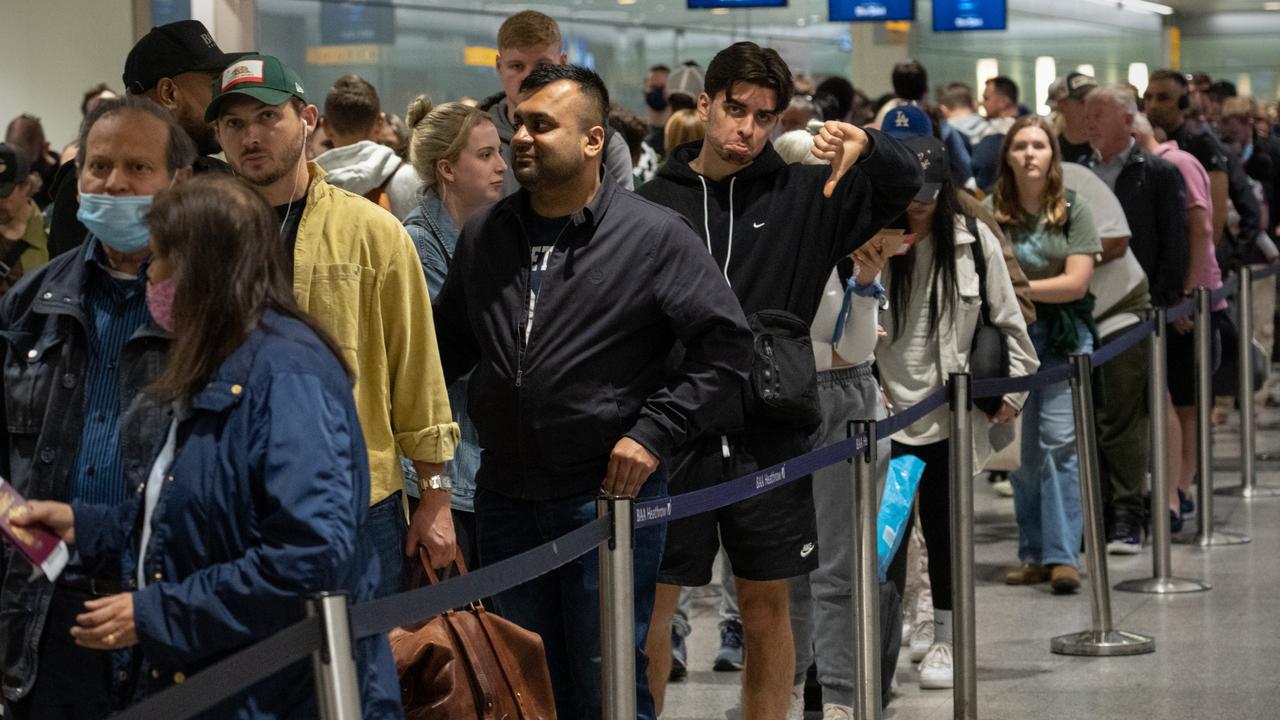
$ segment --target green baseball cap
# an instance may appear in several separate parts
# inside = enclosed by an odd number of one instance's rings
[[[215,122],[219,117],[221,107],[227,97],[238,94],[251,97],[269,105],[280,105],[293,96],[306,102],[305,90],[299,75],[276,57],[267,55],[251,54],[238,59],[225,68],[219,79],[215,81],[212,100],[208,106],[205,115],[205,122]]]

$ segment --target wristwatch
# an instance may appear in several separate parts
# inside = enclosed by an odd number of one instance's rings
[[[444,473],[431,476],[425,480],[419,477],[419,489],[420,493],[424,493],[429,490],[451,490],[452,485],[450,477]]]

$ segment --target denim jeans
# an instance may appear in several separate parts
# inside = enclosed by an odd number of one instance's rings
[[[1010,476],[1014,490],[1015,512],[1019,530],[1019,558],[1023,563],[1077,566],[1082,534],[1081,495],[1070,382],[1063,381],[1030,392],[1022,412],[1022,466]],[[1050,349],[1047,329],[1042,322],[1035,322],[1027,329],[1040,360],[1040,371],[1065,364],[1068,359]],[[1082,346],[1077,351],[1092,352],[1092,337],[1083,323],[1076,323]]]
[[[375,599],[402,592],[408,577],[408,561],[404,553],[404,548],[407,541],[408,526],[402,505],[402,497],[399,491],[370,507],[364,531],[371,537],[381,572]]]
[[[603,698],[599,604],[599,554],[594,550],[556,570],[497,595],[494,600],[499,615],[541,636],[554,689],[558,717],[564,720],[598,720],[602,715]],[[557,538],[596,519],[596,495],[580,495],[557,500],[537,501],[512,499],[481,488],[475,498],[477,541],[482,565],[491,565]],[[634,534],[634,558],[637,719],[652,720],[656,715],[646,676],[647,659],[643,652],[654,603],[655,587],[665,539],[665,523],[637,530]],[[639,498],[665,497],[668,491],[664,470],[660,468],[642,487]]]

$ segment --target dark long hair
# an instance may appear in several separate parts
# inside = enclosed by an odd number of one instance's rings
[[[190,399],[207,384],[224,361],[246,340],[268,307],[308,325],[346,368],[341,350],[326,332],[297,306],[285,267],[276,213],[251,187],[228,174],[206,173],[159,193],[147,216],[153,252],[168,263],[175,286],[174,313],[175,335],[164,371],[152,389],[167,399]]]
[[[950,311],[956,295],[955,220],[960,211],[953,184],[949,178],[942,183],[937,199],[930,235],[933,245],[932,272],[929,286],[942,291],[929,293],[928,326],[930,335],[935,334],[942,315]],[[889,262],[890,294],[890,309],[894,326],[892,342],[896,342],[901,336],[911,295],[913,270],[919,255],[918,245],[913,245],[906,255],[891,258]]]

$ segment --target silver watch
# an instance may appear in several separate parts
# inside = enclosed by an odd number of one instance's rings
[[[424,481],[420,477],[419,486],[420,491],[431,490],[451,490],[452,485],[451,478],[445,474],[437,474],[431,476]]]

